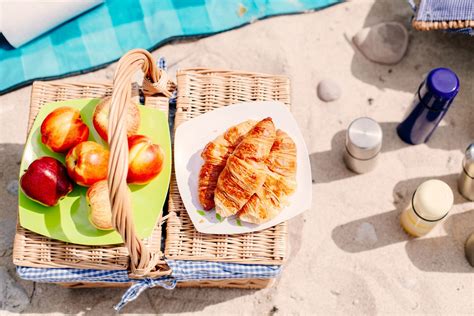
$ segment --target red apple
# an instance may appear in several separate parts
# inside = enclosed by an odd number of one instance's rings
[[[67,174],[67,170],[61,162],[51,157],[42,157],[32,162],[26,171],[22,176],[20,180],[20,186],[25,195],[29,198],[45,206],[54,206],[69,193],[73,190],[73,184],[70,180]]]
[[[129,168],[127,178],[127,182],[133,184],[144,184],[148,183],[156,177],[161,171],[163,167],[164,153],[161,147],[157,144],[153,144],[150,138],[143,135],[133,135],[128,139],[129,153]]]
[[[106,148],[92,141],[86,141],[77,145],[70,150],[66,157],[66,163],[67,171],[72,180],[73,180],[78,184],[82,186],[89,186],[98,181],[106,179],[107,176],[109,152]]]
[[[89,129],[82,119],[79,110],[69,107],[61,107],[56,109],[47,116],[42,123],[40,131],[41,133],[41,141],[50,149],[55,152],[64,153],[71,149],[73,147],[82,142],[87,140],[89,136]]]
[[[112,213],[110,204],[108,187],[107,180],[102,180],[97,182],[90,186],[86,193],[86,198],[90,207],[89,214],[89,220],[94,227],[101,230],[113,230],[112,219]]]
[[[93,124],[100,137],[107,141],[108,139],[107,128],[108,130],[108,118],[110,107],[111,99],[110,97],[102,100],[96,107],[94,111],[93,118]],[[129,137],[137,133],[140,123],[140,113],[137,105],[133,101],[129,105],[127,113],[127,136]]]

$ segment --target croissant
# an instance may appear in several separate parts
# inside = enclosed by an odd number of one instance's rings
[[[245,134],[256,124],[256,121],[248,120],[232,127],[212,141],[206,145],[201,155],[204,161],[204,163],[200,169],[198,186],[199,198],[201,204],[205,210],[211,210],[214,206],[214,192],[216,188],[218,178],[225,166],[229,156],[240,142]]]
[[[217,213],[224,217],[230,216],[236,214],[248,201],[257,190],[262,186],[265,181],[268,170],[265,164],[275,139],[276,135],[275,127],[271,118],[266,118],[255,125],[245,136],[235,149],[228,159],[225,167],[219,176],[214,198]]]
[[[265,162],[268,170],[267,171],[266,179],[264,183],[240,210],[237,215],[243,221],[259,224],[268,221],[277,216],[282,208],[288,204],[288,198],[296,189],[296,146],[292,139],[283,131],[277,129],[276,138],[269,155]]]

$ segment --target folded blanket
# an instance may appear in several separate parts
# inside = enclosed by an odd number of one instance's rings
[[[474,0],[421,0],[417,9],[416,17],[413,21],[414,28],[420,30],[454,30],[474,35]]]

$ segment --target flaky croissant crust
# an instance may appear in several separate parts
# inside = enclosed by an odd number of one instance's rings
[[[225,167],[219,176],[214,198],[217,213],[225,217],[236,214],[249,200],[254,193],[262,186],[266,179],[267,169],[265,162],[275,141],[276,135],[275,127],[271,118],[266,118],[257,123],[245,136],[228,159]]]
[[[238,145],[243,137],[256,123],[256,121],[249,120],[231,127],[223,134],[219,136],[211,142],[208,143],[201,154],[204,162],[200,170],[198,187],[199,199],[201,204],[205,210],[210,210],[215,207],[214,200],[214,192],[216,188],[218,178],[225,166],[229,156],[234,150],[236,145]]]
[[[240,210],[237,215],[241,220],[257,224],[259,224],[270,220],[278,215],[283,207],[288,205],[288,198],[296,189],[296,168],[297,164],[296,159],[297,152],[295,142],[284,132],[278,129],[276,133],[276,138],[266,162],[267,169],[266,179],[263,185],[249,200]]]
[[[205,161],[200,171],[199,186],[199,196],[201,203],[206,210],[210,210],[216,205],[216,211],[222,216],[228,216],[236,214],[241,220],[257,224],[265,222],[277,216],[283,207],[288,204],[288,198],[296,189],[296,170],[297,166],[296,157],[297,153],[295,143],[283,130],[277,130],[269,153],[266,152],[267,143],[273,136],[273,131],[268,126],[268,120],[257,126],[255,121],[246,121],[230,128],[224,133],[208,144],[201,155]],[[217,190],[219,178],[221,187]],[[247,132],[251,133],[247,139]]]

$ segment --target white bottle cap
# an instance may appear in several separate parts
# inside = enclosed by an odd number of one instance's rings
[[[452,206],[454,198],[453,193],[449,186],[444,181],[434,179],[423,182],[417,189],[413,198],[413,206],[416,213],[422,218],[429,221],[436,221],[441,219],[448,213]]]

